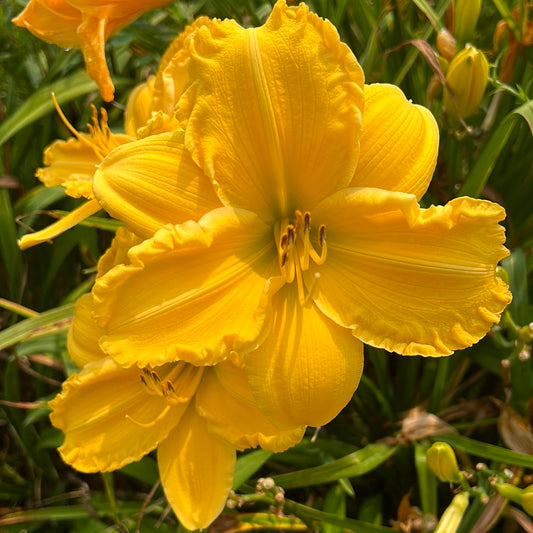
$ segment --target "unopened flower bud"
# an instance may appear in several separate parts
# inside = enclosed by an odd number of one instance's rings
[[[457,41],[463,44],[471,40],[481,11],[481,0],[454,0],[454,33]]]
[[[533,516],[533,485],[529,485],[527,488],[522,489],[510,484],[504,484],[500,485],[496,485],[499,494],[504,497],[518,504],[531,516]]]
[[[488,80],[489,67],[488,62],[484,54],[480,51],[473,47],[469,46],[458,53],[450,63],[446,75],[446,82],[447,86],[444,89],[444,104],[448,112],[453,116],[457,116],[465,118],[473,114],[478,108],[482,100]]]
[[[464,492],[459,492],[454,498],[441,517],[434,532],[435,533],[455,533],[468,507],[469,497],[468,493]]]
[[[450,60],[455,56],[456,50],[456,41],[449,31],[444,28],[438,32],[436,40],[436,46],[438,51],[445,59]]]
[[[463,476],[459,469],[454,451],[449,444],[441,442],[436,442],[426,451],[427,464],[434,474],[438,477],[440,481],[447,482],[458,483],[462,480]]]

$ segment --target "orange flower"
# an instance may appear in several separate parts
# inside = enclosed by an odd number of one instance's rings
[[[109,36],[124,27],[145,12],[170,3],[171,0],[116,0],[112,2],[104,0],[30,0],[26,7],[12,22],[25,28],[42,40],[65,48],[80,47],[85,60],[87,75],[97,83],[103,99],[107,101],[113,100],[114,88],[105,59],[105,43]]]

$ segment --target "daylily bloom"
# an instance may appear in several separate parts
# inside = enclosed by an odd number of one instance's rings
[[[60,394],[50,402],[52,424],[65,433],[65,440],[59,450],[65,462],[84,472],[110,471],[140,459],[156,447],[161,481],[168,500],[182,524],[192,530],[207,527],[221,511],[232,485],[236,451],[257,446],[276,452],[282,451],[300,441],[306,428],[296,427],[284,432],[277,429],[256,407],[241,363],[235,358],[211,367],[197,367],[179,361],[159,366],[141,368],[134,364],[125,369],[103,353],[98,344],[102,332],[92,318],[93,296],[88,294],[78,299],[73,323],[68,336],[68,349],[73,361],[83,369],[67,379]],[[99,276],[112,266],[128,260],[127,249],[140,240],[121,227],[112,246],[99,262]]]
[[[156,76],[150,76],[147,81],[134,88],[128,99],[125,112],[124,123],[125,134],[112,133],[108,126],[106,110],[102,108],[100,123],[95,109],[93,108],[92,125],[88,125],[89,134],[79,133],[68,121],[56,103],[57,110],[63,122],[74,136],[65,141],[59,140],[52,143],[44,151],[44,167],[37,170],[36,176],[48,187],[62,185],[67,195],[74,197],[84,197],[89,200],[63,218],[40,231],[23,236],[19,242],[20,249],[25,249],[52,239],[102,209],[92,192],[92,181],[96,168],[110,151],[117,146],[133,141],[138,137],[145,137],[153,134],[179,129],[179,124],[173,116],[173,109],[182,92],[188,78],[187,67],[189,59],[189,50],[183,47],[184,39],[207,20],[201,17],[183,31],[171,44],[161,60]],[[167,222],[179,223],[187,220],[170,214]]]
[[[88,76],[97,83],[102,97],[106,101],[113,101],[114,88],[105,59],[105,43],[109,36],[127,25],[144,13],[167,4],[173,0],[115,0],[111,2],[107,0],[30,0],[25,8],[12,22],[19,26],[27,29],[33,34],[46,42],[69,48],[80,47],[84,57]]]
[[[238,354],[244,358],[249,382],[260,410],[279,428],[326,424],[348,402],[360,379],[364,343],[406,355],[443,356],[471,345],[484,336],[512,298],[506,285],[495,273],[496,265],[506,254],[502,207],[487,201],[459,197],[444,205],[423,209],[417,204],[429,185],[438,152],[438,127],[429,111],[408,101],[398,88],[388,85],[364,85],[362,69],[330,23],[309,12],[305,4],[290,8],[280,0],[263,27],[245,30],[233,21],[204,21],[183,42],[189,51],[188,78],[175,112],[184,131],[154,135],[116,148],[106,157],[93,178],[94,194],[104,208],[145,241],[129,251],[130,264],[117,266],[98,279],[93,290],[95,320],[104,333],[100,340],[101,349],[120,365],[159,366],[180,360],[196,365],[213,365]],[[181,214],[192,220],[176,225],[171,218]]]
[[[65,141],[61,140],[55,141],[45,149],[43,159],[46,166],[37,170],[36,175],[46,187],[63,186],[67,195],[76,198],[84,197],[88,200],[67,215],[42,230],[25,235],[19,240],[19,248],[25,249],[53,238],[74,226],[86,218],[98,212],[102,208],[92,192],[92,180],[97,166],[114,147],[131,142],[136,138],[128,135],[112,133],[107,125],[107,114],[104,108],[101,112],[100,121],[96,110],[93,106],[92,124],[88,124],[89,133],[79,133],[67,120],[57,105],[58,111],[65,124],[74,136]]]

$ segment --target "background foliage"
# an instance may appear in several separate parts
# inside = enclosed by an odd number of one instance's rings
[[[458,488],[439,482],[426,465],[425,452],[434,439],[451,443],[467,476],[462,488],[470,493],[470,503],[458,531],[468,532],[533,530],[533,523],[522,507],[499,496],[493,486],[504,481],[524,487],[533,483],[533,436],[530,426],[533,404],[531,272],[533,268],[533,172],[532,32],[526,0],[485,0],[472,43],[488,55],[491,79],[479,111],[462,124],[446,115],[431,60],[438,30],[449,24],[449,0],[308,0],[311,9],[334,23],[363,66],[368,82],[398,83],[410,99],[431,108],[441,127],[441,142],[438,167],[423,204],[442,203],[463,194],[491,199],[504,205],[508,214],[505,222],[511,256],[503,262],[515,298],[500,323],[482,342],[447,359],[405,358],[367,347],[365,375],[352,401],[336,419],[315,433],[312,429],[301,444],[281,455],[259,450],[240,455],[235,480],[236,495],[212,530],[235,531],[247,529],[290,530],[318,529],[324,533],[335,533],[347,529],[361,532],[432,531]],[[57,393],[65,376],[74,370],[65,348],[65,336],[76,298],[91,288],[97,260],[113,235],[103,219],[91,219],[54,240],[21,253],[15,241],[30,228],[45,227],[59,211],[70,210],[78,201],[65,197],[60,188],[46,189],[33,177],[45,147],[53,140],[69,136],[53,109],[50,93],[55,91],[66,115],[80,131],[90,119],[90,104],[103,105],[93,83],[85,76],[80,52],[47,45],[9,22],[24,6],[24,0],[6,0],[0,6],[0,373],[0,530],[45,532],[174,531],[180,526],[168,508],[158,481],[155,460],[149,456],[110,475],[82,475],[63,464],[55,451],[62,437],[49,423],[46,402]],[[271,2],[256,0],[184,0],[145,15],[110,39],[106,49],[116,91],[116,102],[107,105],[112,129],[121,130],[124,104],[130,89],[155,71],[162,53],[182,28],[200,14],[235,18],[245,25],[261,25],[271,9]],[[502,80],[501,64],[512,47],[517,51],[510,78]],[[256,491],[256,479],[272,475],[275,487]],[[500,20],[508,24],[495,51],[493,35]],[[275,495],[284,488],[285,499]]]

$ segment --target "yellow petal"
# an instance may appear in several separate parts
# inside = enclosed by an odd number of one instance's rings
[[[166,224],[178,224],[190,219],[196,220],[209,211],[221,206],[211,184],[192,160],[182,143],[184,133],[176,132],[156,135],[119,147],[111,152],[102,163],[94,176],[93,190],[104,209],[115,218],[121,220],[131,231],[145,238],[151,237],[155,232]]]
[[[420,199],[428,187],[436,164],[439,144],[439,132],[437,123],[429,110],[408,101],[398,87],[386,84],[365,85],[365,104],[360,142],[360,158],[350,186],[355,187],[372,187],[414,194]]]
[[[136,86],[131,92],[126,105],[125,116],[125,130],[126,134],[132,137],[136,137],[138,129],[145,126],[151,116],[152,103],[153,97],[155,77],[150,75],[147,81]]]
[[[227,359],[207,370],[196,396],[195,403],[197,411],[208,420],[210,429],[241,450],[251,447],[259,446],[274,452],[281,452],[298,443],[304,435],[305,427],[301,426],[287,431],[280,430],[260,412],[256,405],[250,388],[248,384],[246,372]]]
[[[421,210],[414,196],[375,189],[346,189],[328,199],[315,209],[314,213],[327,227],[328,254],[326,263],[317,269],[320,275],[315,301],[323,312],[339,323],[354,330],[354,335],[366,343],[405,355],[440,356],[468,347],[483,337],[494,323],[499,321],[501,313],[511,298],[507,285],[494,273],[497,263],[508,254],[503,245],[505,240],[504,229],[497,223],[505,217],[504,209],[494,203],[468,198],[457,198],[444,205]],[[306,275],[313,275],[312,268]]]
[[[67,347],[70,357],[75,364],[80,368],[91,362],[100,360],[106,357],[105,353],[101,349],[98,343],[99,338],[104,334],[103,330],[98,326],[92,316],[93,306],[93,299],[92,294],[88,293],[80,297],[76,303],[74,316],[72,324],[68,332],[67,341]]]
[[[154,92],[152,106],[154,112],[162,112],[169,117],[173,117],[174,108],[178,100],[182,94],[186,84],[189,79],[188,69],[188,65],[190,57],[190,50],[188,46],[183,45],[198,28],[209,23],[209,19],[205,17],[198,17],[191,25],[187,26],[171,44],[165,52],[161,60],[156,76],[154,87]],[[178,127],[178,122],[173,119],[174,123],[174,130]]]
[[[97,200],[93,199],[82,204],[73,211],[49,226],[39,231],[25,235],[18,241],[19,248],[23,250],[44,242],[51,240],[76,225],[90,216],[96,213],[101,209]]]
[[[121,264],[129,264],[130,262],[128,255],[129,249],[141,243],[143,240],[123,227],[119,227],[112,242],[110,247],[106,251],[99,259],[97,267],[97,278],[102,276],[115,266]]]
[[[106,62],[105,53],[105,43],[110,31],[107,27],[108,20],[97,16],[93,16],[83,13],[82,22],[78,27],[79,44],[84,58],[87,74],[98,86],[101,95],[104,100],[108,102],[112,101],[114,97],[114,88]]]
[[[115,0],[111,2],[108,0],[68,0],[68,3],[83,12],[97,16],[106,17],[110,19],[130,19],[138,17],[143,13],[171,3],[173,0]]]
[[[54,142],[44,150],[44,167],[37,170],[36,176],[48,187],[63,186],[67,195],[74,197],[94,198],[92,190],[93,177],[97,167],[105,156],[115,147],[133,141],[131,137],[124,135],[110,133],[105,123],[104,130],[93,128],[93,134],[78,134],[78,138],[71,138],[67,141],[59,140]]]
[[[178,425],[160,445],[158,451],[158,460],[161,482],[168,501],[183,526],[189,530],[195,530],[207,527],[222,511],[232,485],[235,462],[235,448],[217,436],[209,432],[206,422],[191,407],[185,414]]]
[[[73,362],[81,369],[85,364],[107,357],[99,345],[99,339],[106,333],[97,324],[93,317],[94,305],[92,292],[80,297],[76,303],[73,321],[68,333],[67,346],[69,354]],[[127,253],[131,247],[140,243],[140,239],[123,228],[118,228],[116,235],[107,251],[103,254],[98,263],[97,278],[101,276],[118,264],[129,264]]]
[[[363,99],[363,72],[350,50],[340,41],[334,26],[310,12],[304,2],[295,7],[287,7],[284,0],[276,3],[266,24],[259,28],[245,30],[232,21],[214,21],[199,28],[191,39],[190,85],[178,103],[178,116],[186,125],[186,144],[198,164],[212,180],[225,204],[250,210],[257,213],[265,221],[294,215],[295,209],[308,209],[325,196],[349,183],[357,161]]]
[[[108,471],[113,470],[140,459],[158,445],[178,422],[186,407],[186,401],[171,407],[165,412],[168,405],[163,397],[148,393],[147,388],[141,383],[141,372],[138,367],[123,369],[110,359],[106,358],[85,366],[81,373],[73,375],[63,384],[63,391],[48,404],[52,410],[50,417],[53,425],[64,432],[65,440],[59,450],[64,460],[78,470],[85,472]],[[146,424],[151,427],[142,427],[137,424]]]
[[[271,228],[263,224],[255,215],[245,211],[238,212],[228,208],[222,208],[208,214],[197,223],[191,221],[179,226],[170,226],[161,230],[151,239],[132,249],[129,254],[131,265],[117,267],[98,279],[93,290],[95,297],[95,316],[107,333],[100,343],[105,352],[122,364],[160,364],[178,359],[197,364],[213,364],[227,357],[231,351],[245,349],[255,342],[262,329],[268,311],[269,291],[268,278],[279,272]]]
[[[358,385],[363,370],[363,345],[351,335],[350,330],[339,326],[321,313],[313,303],[305,307],[299,304],[296,284],[287,285],[273,297],[273,320],[270,333],[258,349],[246,355],[245,360],[250,385],[259,408],[276,426],[287,429],[300,425],[320,426],[332,420],[349,401]]]
[[[77,28],[81,22],[82,16],[80,12],[64,0],[30,0],[23,11],[11,21],[18,26],[25,28],[37,37],[46,42],[58,45],[67,48],[79,46],[79,41],[77,33]]]

